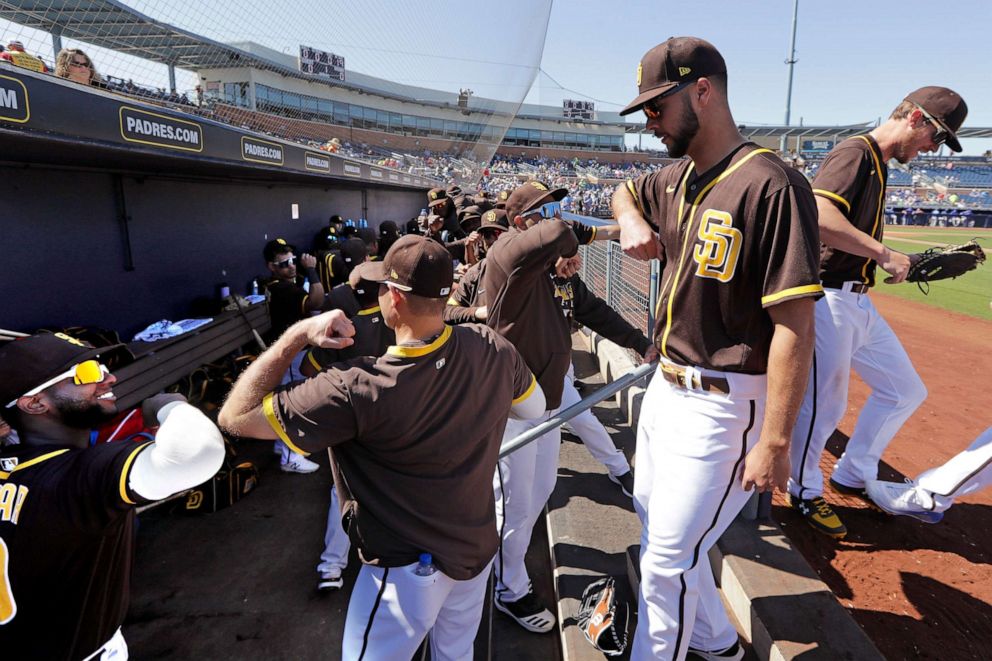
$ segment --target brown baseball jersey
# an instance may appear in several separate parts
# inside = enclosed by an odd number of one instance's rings
[[[697,173],[691,160],[684,160],[626,183],[643,215],[658,233],[666,255],[658,300],[655,341],[662,355],[676,363],[723,371],[759,374],[766,372],[773,325],[766,308],[791,299],[822,296],[818,275],[819,236],[815,203],[808,181],[768,150],[747,142],[705,173]]]
[[[353,289],[349,283],[345,282],[336,286],[328,292],[327,296],[324,303],[323,310],[328,311],[338,309],[342,310],[348,317],[354,316],[361,309],[361,305],[358,300]]]
[[[843,141],[833,149],[818,170],[812,184],[814,194],[831,201],[854,227],[877,240],[882,242],[884,201],[887,178],[887,167],[877,143],[871,136],[857,136]],[[873,287],[876,263],[873,259],[854,255],[824,245],[821,249],[820,278],[825,285],[838,287],[849,280]]]
[[[471,579],[484,569],[496,553],[498,543],[492,482],[507,416],[513,403],[528,398],[537,383],[514,346],[487,327],[470,324],[456,327],[447,326],[434,341],[392,347],[380,358],[363,357],[340,363],[310,379],[280,388],[263,399],[263,409],[276,434],[292,449],[306,453],[332,446],[338,469],[335,480],[350,537],[366,563],[390,567],[416,563],[420,553],[429,551],[442,572],[457,580]]]
[[[128,482],[134,459],[147,445],[121,441],[80,449],[54,445],[9,447],[0,452],[0,569],[0,624],[0,655],[5,659],[84,659],[108,641],[122,623],[127,612],[134,537],[134,505],[147,502],[130,489]]]
[[[485,294],[480,303],[488,306],[487,325],[511,341],[524,358],[544,392],[549,411],[560,407],[564,378],[571,361],[571,342],[569,325],[555,297],[550,271],[559,257],[570,257],[577,253],[578,241],[571,227],[560,219],[544,220],[523,231],[514,228],[506,232],[490,249],[481,281]]]
[[[449,324],[478,323],[476,312],[479,306],[477,302],[483,296],[484,292],[480,286],[483,271],[485,267],[485,259],[470,267],[462,276],[448,300],[443,313],[444,321]]]
[[[319,371],[328,367],[334,363],[357,357],[366,356],[378,357],[384,355],[389,346],[395,343],[395,332],[387,326],[382,316],[379,306],[361,310],[350,318],[355,330],[354,344],[339,350],[314,348],[308,352],[306,360]]]
[[[271,328],[267,336],[273,339],[278,338],[289,326],[307,316],[307,307],[308,295],[302,284],[307,280],[301,276],[297,276],[294,282],[274,278],[266,283],[266,288],[270,296],[269,301],[269,309],[271,320]]]

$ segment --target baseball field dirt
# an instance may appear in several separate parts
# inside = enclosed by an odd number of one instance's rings
[[[928,525],[907,517],[892,517],[868,509],[858,499],[837,494],[828,488],[824,495],[849,529],[848,537],[837,542],[815,531],[776,494],[773,515],[799,550],[889,659],[988,659],[988,641],[992,640],[992,489],[957,501],[938,525]],[[905,425],[884,453],[881,479],[911,477],[954,456],[992,424],[992,352],[992,322],[883,294],[871,294],[876,306],[898,335],[930,393],[927,399]],[[827,477],[854,427],[857,415],[869,392],[856,375],[852,380],[847,412],[820,461]]]

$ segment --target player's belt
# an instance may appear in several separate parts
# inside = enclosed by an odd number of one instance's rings
[[[729,394],[730,388],[728,380],[722,377],[712,377],[701,374],[694,370],[691,377],[687,377],[687,368],[669,363],[663,361],[659,365],[663,378],[670,383],[686,389]]]
[[[824,288],[840,290],[860,294],[868,293],[870,287],[866,284],[850,281],[846,282],[838,283],[821,283]]]

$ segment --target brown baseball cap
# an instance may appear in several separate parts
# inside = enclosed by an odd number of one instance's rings
[[[544,183],[537,181],[529,181],[514,189],[509,195],[506,201],[505,206],[507,217],[510,221],[523,213],[539,206],[547,197],[555,201],[559,201],[568,195],[568,190],[563,188],[555,189],[549,189]]]
[[[263,256],[266,262],[272,262],[277,255],[289,252],[296,252],[296,247],[281,238],[277,238],[266,243],[263,249]]]
[[[433,188],[428,193],[428,206],[431,207],[444,203],[449,198],[448,191],[443,188]]]
[[[636,79],[639,91],[639,95],[621,111],[619,115],[627,115],[640,109],[647,102],[675,90],[677,86],[706,76],[726,73],[727,69],[724,59],[714,46],[707,41],[694,37],[672,37],[645,53],[638,65]]]
[[[444,298],[450,294],[453,282],[453,262],[450,254],[442,244],[423,236],[408,234],[398,239],[390,248],[381,262],[372,262],[363,274],[362,278],[373,282],[386,283],[404,291],[428,298]]]
[[[463,231],[467,232],[471,232],[475,230],[480,226],[482,219],[482,210],[476,205],[472,205],[463,208],[458,215],[458,222]]]
[[[956,135],[967,115],[967,106],[964,100],[954,91],[944,87],[934,86],[928,86],[916,90],[908,95],[905,99],[921,108],[948,132],[946,142],[951,149],[956,152],[963,151]]]
[[[359,238],[350,238],[342,242],[340,249],[341,257],[349,269],[354,267],[364,262],[368,256],[368,248],[365,242]]]
[[[493,231],[506,231],[509,226],[506,211],[502,209],[492,209],[484,213],[482,217],[482,222],[478,229],[480,231],[492,230]]]

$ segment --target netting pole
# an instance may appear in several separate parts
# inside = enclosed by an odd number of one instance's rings
[[[612,293],[613,268],[614,254],[613,247],[615,243],[611,241],[607,243],[606,262],[605,268],[606,272],[605,292],[607,305],[612,308],[614,304]]]
[[[649,338],[652,337],[653,330],[655,325],[655,313],[657,305],[658,291],[658,286],[660,274],[660,262],[657,258],[649,261],[650,272],[648,296],[649,300],[647,314],[647,329],[646,333]]]
[[[175,94],[177,90],[176,79],[176,72],[174,64],[171,63],[167,65],[168,71],[168,75],[170,90],[171,93]]]
[[[580,277],[584,282],[588,283],[588,268],[589,250],[588,246],[581,246],[582,257],[581,266]]]
[[[63,46],[62,47],[61,33],[55,32],[53,31],[51,34],[53,50],[54,54],[53,61],[57,60],[58,53],[62,50]]]

